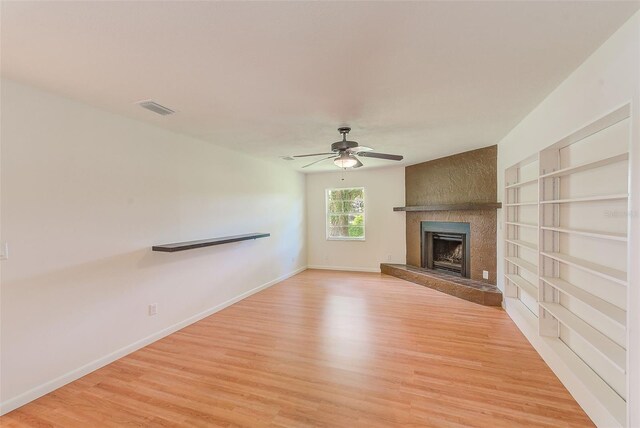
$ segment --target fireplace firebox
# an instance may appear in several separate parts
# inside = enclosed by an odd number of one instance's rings
[[[432,269],[463,277],[470,278],[470,223],[423,221],[421,225],[422,268]]]

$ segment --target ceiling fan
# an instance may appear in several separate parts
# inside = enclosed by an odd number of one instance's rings
[[[398,161],[402,160],[404,156],[391,154],[377,153],[372,151],[373,149],[365,146],[361,146],[355,141],[350,141],[346,139],[347,135],[351,129],[350,127],[341,127],[337,129],[342,135],[342,140],[334,143],[331,146],[332,152],[307,154],[303,155],[294,155],[293,158],[327,155],[332,155],[313,162],[302,167],[305,168],[325,160],[334,159],[334,164],[341,168],[358,168],[364,165],[356,156],[375,158]]]

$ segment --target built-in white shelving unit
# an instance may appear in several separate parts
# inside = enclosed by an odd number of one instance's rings
[[[505,197],[503,205],[505,216],[505,296],[512,298],[521,299],[533,314],[537,312],[535,306],[538,294],[538,281],[534,280],[538,275],[538,221],[537,210],[539,198],[538,193],[538,156],[533,156],[524,160],[506,171],[505,190]]]
[[[506,304],[523,314],[523,319],[536,320],[538,333],[574,372],[590,389],[602,406],[606,407],[622,427],[626,425],[627,362],[626,339],[627,317],[628,209],[628,195],[630,123],[630,106],[626,105],[599,119],[530,157],[506,169],[503,206],[504,218],[504,263]]]

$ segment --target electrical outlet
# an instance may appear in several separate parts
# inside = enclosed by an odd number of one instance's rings
[[[7,242],[4,242],[0,247],[0,260],[7,260],[9,257],[9,247]]]
[[[387,261],[389,261],[390,262],[392,258],[392,256],[391,255],[387,255]]]
[[[157,314],[157,303],[153,303],[148,305],[148,314],[149,316],[153,316]]]
[[[489,278],[489,272],[485,270],[483,270],[483,279],[484,279],[488,280]]]

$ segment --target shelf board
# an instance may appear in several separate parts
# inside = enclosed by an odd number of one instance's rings
[[[628,160],[628,153],[624,153],[619,155],[614,156],[596,161],[565,168],[545,174],[540,176],[541,179],[547,178],[558,177],[572,174],[604,166],[623,161]]]
[[[588,261],[564,254],[555,252],[541,252],[542,255],[553,259],[560,262],[577,268],[590,273],[612,281],[622,285],[627,285],[627,276],[626,272]]]
[[[192,249],[225,244],[229,243],[255,239],[269,237],[271,233],[252,233],[248,234],[240,235],[222,237],[200,240],[152,246],[152,250],[162,252],[174,252]]]
[[[520,247],[523,247],[536,251],[538,250],[538,245],[527,241],[511,239],[505,239],[506,242],[513,244]]]
[[[528,185],[533,184],[538,182],[538,177],[531,179],[516,183],[510,184],[505,186],[505,189],[509,189],[516,188]]]
[[[601,201],[620,200],[624,200],[628,199],[628,193],[622,194],[617,194],[597,196],[589,197],[571,198],[554,200],[540,201],[540,204],[548,204],[571,203],[588,202]]]
[[[538,202],[520,202],[518,203],[512,203],[504,204],[503,206],[509,207],[528,206],[537,206],[538,204]]]
[[[536,229],[539,227],[535,224],[521,223],[513,222],[505,222],[506,225],[516,226],[520,227],[524,227]]]
[[[567,309],[558,303],[540,302],[540,306],[552,315],[561,323],[584,338],[590,344],[602,355],[615,365],[623,374],[626,370],[626,353],[625,349],[605,335],[597,330]]]
[[[599,232],[589,231],[590,230],[573,229],[558,227],[552,227],[542,226],[541,229],[551,231],[562,233],[578,235],[601,239],[611,240],[618,241],[626,242],[628,239],[626,233]]]
[[[597,310],[621,326],[626,328],[626,311],[566,281],[560,278],[548,277],[540,277],[541,280],[562,292],[581,301]]]
[[[524,269],[535,275],[539,274],[538,273],[537,266],[534,264],[523,259],[516,257],[505,257],[505,260],[510,263],[514,265]]]
[[[420,212],[418,211],[444,211],[467,210],[490,210],[502,208],[502,202],[496,202],[476,203],[470,202],[468,203],[446,204],[439,204],[420,206],[414,206],[394,207],[392,211]]]
[[[537,302],[538,298],[538,291],[537,287],[532,284],[528,281],[521,277],[515,274],[505,274],[505,278],[510,281],[523,291],[533,297]]]

